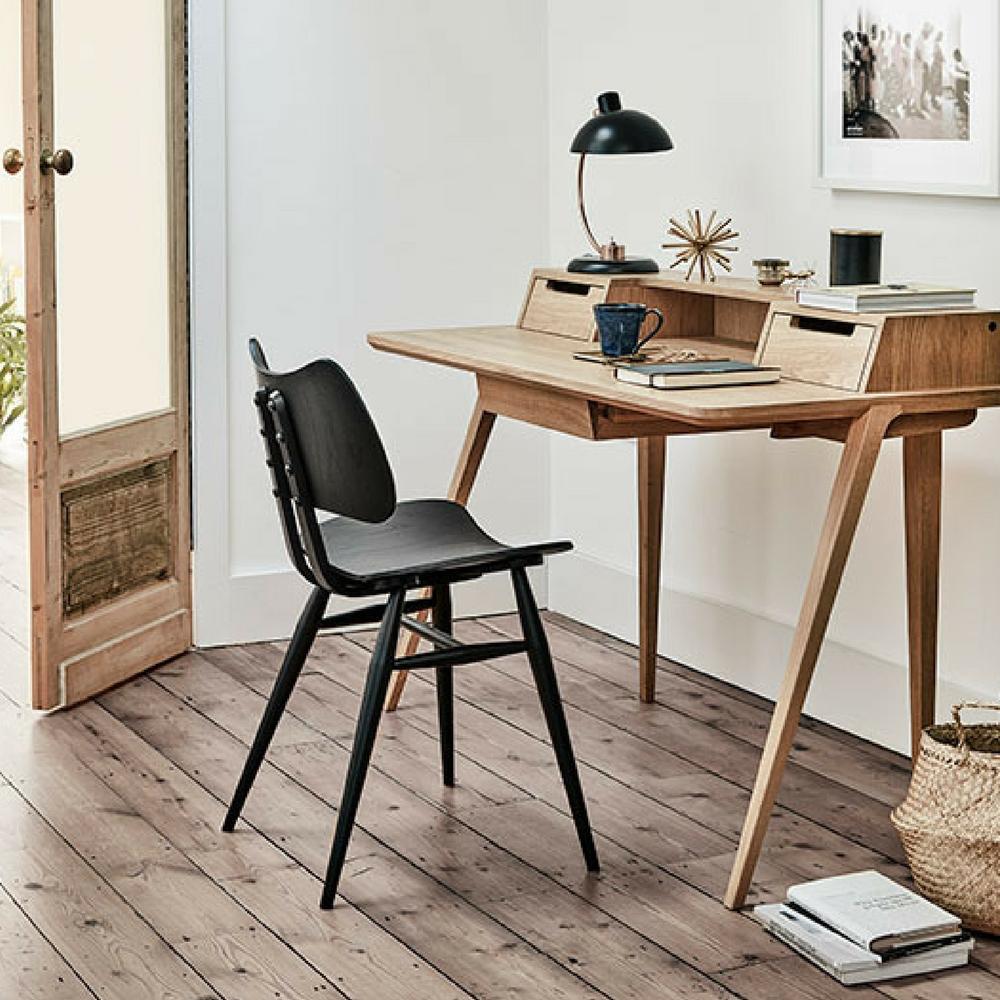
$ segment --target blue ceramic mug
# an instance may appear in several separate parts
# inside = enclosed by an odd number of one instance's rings
[[[664,322],[664,316],[660,310],[635,303],[608,303],[595,305],[593,309],[599,333],[602,353],[608,357],[626,357],[636,354],[640,348],[659,332]],[[656,324],[650,333],[643,337],[641,333],[646,317],[651,314],[657,318]]]

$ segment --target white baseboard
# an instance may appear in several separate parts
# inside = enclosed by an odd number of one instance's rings
[[[683,592],[662,588],[659,622],[659,654],[773,700],[781,682],[794,626]],[[905,665],[880,659],[835,641],[825,642],[805,710],[809,715],[896,751],[908,753],[909,740],[907,671]],[[549,567],[549,608],[632,643],[637,641],[637,576],[574,551],[552,561]],[[938,715],[941,720],[948,716],[948,706],[965,699],[988,698],[990,692],[978,692],[940,678],[938,688]],[[669,690],[661,687],[661,698],[669,702]]]
[[[194,624],[194,642],[199,647],[284,639],[289,637],[308,594],[308,586],[293,570],[271,570],[232,576],[227,587],[217,588],[218,599],[213,601],[211,595],[200,594]],[[516,608],[509,577],[505,574],[493,574],[478,580],[455,586],[453,599],[456,618],[511,612]],[[544,566],[528,570],[538,605],[545,608],[547,600],[547,578]],[[330,602],[330,614],[359,605],[357,601],[336,598]]]

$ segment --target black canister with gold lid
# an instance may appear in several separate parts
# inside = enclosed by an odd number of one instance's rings
[[[847,285],[880,284],[881,279],[881,258],[883,231],[850,229],[832,229],[830,235],[830,265],[829,282],[830,286]]]

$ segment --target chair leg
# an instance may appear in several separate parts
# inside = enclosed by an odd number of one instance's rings
[[[280,720],[315,638],[328,604],[329,592],[317,586],[313,591],[300,615],[260,722],[251,748],[222,826],[223,832],[232,832],[241,813]]]
[[[443,784],[451,788],[455,783],[453,667],[437,667],[435,671],[439,735]],[[432,616],[432,624],[441,631],[451,635],[453,630],[452,609],[450,589],[448,585],[441,585],[434,589],[434,604]]]
[[[375,741],[378,724],[394,664],[394,651],[398,637],[405,595],[405,591],[397,591],[390,596],[371,658],[355,732],[352,749],[343,791],[320,905],[323,910],[332,908],[346,858],[347,850]]]
[[[511,572],[524,637],[527,643],[529,660],[569,803],[588,872],[598,872],[600,867],[584,797],[546,636],[525,570],[519,567]]]

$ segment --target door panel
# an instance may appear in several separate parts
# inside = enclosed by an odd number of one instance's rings
[[[131,0],[23,0],[26,259],[29,326],[29,474],[30,478],[33,702],[42,709],[84,699],[188,648],[191,633],[187,355],[184,0],[135,3]],[[72,170],[57,174],[46,157],[58,147],[73,152]]]
[[[53,0],[54,133],[60,146],[71,149],[76,163],[66,182],[56,181],[56,282],[58,293],[58,371],[60,436],[170,407],[169,222],[168,103],[166,89],[167,26],[162,0]]]

